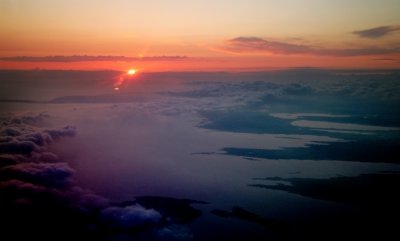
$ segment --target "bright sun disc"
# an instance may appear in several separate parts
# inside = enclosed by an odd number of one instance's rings
[[[134,69],[129,69],[127,73],[130,75],[134,75],[136,72],[136,70]]]

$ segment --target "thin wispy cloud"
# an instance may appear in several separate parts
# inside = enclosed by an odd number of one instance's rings
[[[245,52],[260,51],[264,51],[279,54],[289,54],[302,53],[307,52],[311,50],[309,46],[304,45],[300,45],[283,42],[266,40],[258,37],[238,37],[227,41],[226,49],[236,52]]]
[[[353,31],[352,33],[359,36],[359,37],[372,39],[376,39],[381,38],[400,30],[400,26],[379,26],[381,27],[377,27],[369,29]]]
[[[187,56],[178,56],[180,55],[172,56],[163,55],[159,56],[154,56],[134,57],[124,56],[102,55],[97,56],[87,55],[71,55],[69,56],[60,55],[56,56],[21,56],[1,57],[0,60],[2,61],[25,62],[80,62],[103,61],[121,61],[125,62],[134,61],[179,61],[184,60],[188,58]]]
[[[231,52],[242,53],[267,53],[287,55],[302,54],[316,55],[323,56],[333,56],[342,57],[359,56],[378,55],[394,53],[400,53],[400,47],[396,46],[391,48],[372,47],[352,48],[326,48],[309,45],[295,44],[287,42],[279,41],[272,41],[265,39],[257,37],[238,37],[233,39],[227,40],[223,49]]]
[[[378,58],[373,60],[377,61],[381,61],[394,62],[399,61],[397,59],[391,58]]]

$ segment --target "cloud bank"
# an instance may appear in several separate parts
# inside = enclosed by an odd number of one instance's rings
[[[71,240],[82,237],[88,240],[109,240],[122,235],[134,236],[139,233],[157,236],[159,232],[172,223],[165,221],[166,217],[159,212],[151,208],[146,208],[134,202],[128,205],[118,204],[111,204],[108,199],[96,194],[92,191],[82,187],[74,177],[76,171],[64,160],[49,150],[49,145],[62,138],[70,138],[76,135],[76,128],[68,125],[58,129],[49,129],[43,128],[43,120],[50,117],[45,114],[36,115],[10,115],[0,118],[0,222],[2,223],[3,237],[11,237],[15,240],[30,238],[45,240]],[[17,226],[20,232],[13,232]]]
[[[295,44],[281,41],[273,41],[257,37],[238,37],[226,41],[223,49],[231,52],[244,53],[266,53],[286,55],[305,54],[309,55],[324,56],[347,57],[377,55],[396,53],[400,53],[400,47],[398,46],[388,48],[374,47],[376,46],[357,48],[327,48],[308,45]]]

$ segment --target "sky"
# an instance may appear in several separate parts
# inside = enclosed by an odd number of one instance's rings
[[[171,0],[116,0],[112,1],[98,0],[79,1],[75,0],[0,0],[0,69],[108,69],[121,70],[132,68],[152,72],[162,71],[253,70],[300,67],[343,68],[399,68],[400,61],[400,2],[396,0],[336,0],[284,0],[280,1],[258,0],[203,0],[199,1]]]

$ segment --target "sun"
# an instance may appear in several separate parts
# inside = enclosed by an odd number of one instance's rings
[[[135,69],[129,69],[127,72],[128,75],[133,75],[138,71]]]

